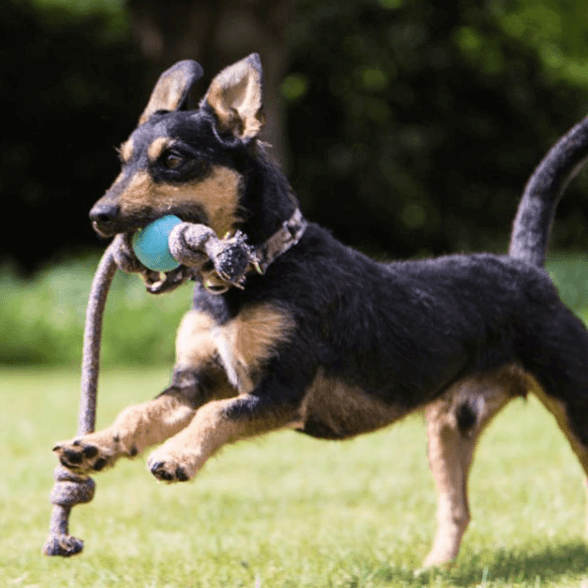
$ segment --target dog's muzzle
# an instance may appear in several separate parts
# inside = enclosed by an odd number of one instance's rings
[[[120,206],[116,204],[98,202],[90,211],[89,216],[95,230],[100,234],[104,236],[110,236],[118,232],[115,226],[120,214]]]

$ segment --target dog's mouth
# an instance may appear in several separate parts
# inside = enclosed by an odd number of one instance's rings
[[[100,237],[107,238],[113,237],[119,234],[128,234],[132,235],[156,220],[167,215],[175,215],[184,222],[208,225],[206,215],[199,209],[193,209],[192,206],[190,210],[174,208],[164,211],[147,211],[125,217],[120,216],[114,219],[110,219],[106,222],[101,220],[93,220],[92,225],[93,229]]]
[[[174,208],[163,211],[151,211],[125,218],[118,217],[105,225],[98,220],[92,222],[93,228],[98,235],[104,238],[117,238],[121,241],[116,254],[116,262],[119,268],[127,273],[137,273],[142,275],[148,291],[155,294],[171,291],[190,278],[191,274],[189,270],[185,265],[181,264],[177,268],[167,272],[155,271],[147,267],[138,259],[133,246],[133,236],[140,230],[161,217],[169,215],[174,215],[184,222],[199,224],[208,224],[204,213],[191,206],[190,210]]]

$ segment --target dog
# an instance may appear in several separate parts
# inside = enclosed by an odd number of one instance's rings
[[[161,442],[148,459],[149,470],[159,480],[178,483],[192,479],[210,457],[227,444],[287,427],[320,439],[342,440],[385,427],[416,411],[424,410],[427,423],[429,461],[438,492],[438,528],[426,567],[454,560],[469,521],[467,479],[477,441],[489,422],[511,400],[534,392],[553,415],[588,475],[588,330],[563,303],[543,266],[554,213],[560,194],[588,152],[588,118],[576,126],[551,150],[529,181],[517,212],[508,255],[481,254],[453,255],[432,259],[381,263],[341,243],[327,230],[303,218],[295,194],[259,136],[263,126],[261,63],[256,53],[222,70],[213,80],[198,107],[190,110],[187,96],[203,69],[194,61],[182,61],[162,74],[134,131],[119,149],[122,172],[89,214],[95,229],[102,237],[129,235],[161,216],[174,213],[183,221],[207,226],[220,236],[241,231],[264,265],[247,272],[244,287],[223,287],[197,276],[192,307],[179,324],[172,384],[152,401],[126,408],[108,428],[55,446],[60,463],[74,472],[87,474],[105,469],[122,457],[133,457]]]

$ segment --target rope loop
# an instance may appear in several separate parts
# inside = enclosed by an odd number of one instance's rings
[[[88,477],[75,474],[63,467],[59,466],[54,471],[55,484],[50,495],[50,503],[64,507],[71,507],[76,505],[90,502],[93,499],[95,491],[95,483],[93,479]]]

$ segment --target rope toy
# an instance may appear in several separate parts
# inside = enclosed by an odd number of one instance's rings
[[[171,254],[181,265],[175,270],[163,275],[142,265],[138,260],[132,247],[131,236],[126,234],[117,235],[104,253],[93,279],[87,309],[84,335],[80,403],[77,436],[83,436],[95,430],[97,391],[102,321],[107,295],[117,268],[128,273],[142,273],[147,290],[151,293],[160,293],[174,289],[189,278],[201,272],[204,284],[212,293],[221,293],[233,286],[242,287],[250,264],[256,268],[257,260],[241,232],[220,241],[212,229],[203,225],[188,223],[176,223],[167,237]],[[49,535],[43,548],[44,555],[69,557],[83,551],[83,541],[69,534],[69,516],[73,506],[92,501],[95,490],[95,483],[91,477],[75,474],[59,464],[54,471],[55,484],[50,496],[50,501],[53,505]]]
[[[93,432],[95,425],[97,386],[102,319],[108,291],[117,268],[114,251],[120,246],[119,240],[115,239],[105,252],[99,264],[92,283],[86,314],[86,325],[84,335],[81,386],[81,395],[77,435],[81,436]],[[68,534],[68,526],[69,516],[73,505],[90,502],[94,496],[95,484],[91,478],[74,474],[59,464],[54,472],[55,484],[50,496],[50,502],[54,504],[50,524],[50,533],[43,549],[44,554],[49,555],[72,556],[83,550],[83,541]]]

